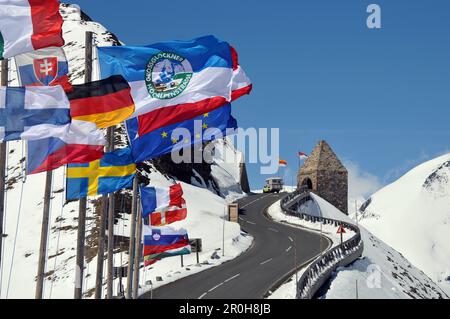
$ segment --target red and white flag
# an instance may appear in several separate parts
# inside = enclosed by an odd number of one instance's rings
[[[56,47],[60,47],[64,45],[64,41],[62,35],[62,30],[63,20],[59,12],[60,3],[56,0],[0,0],[0,59],[12,57],[24,53],[52,46]]]
[[[285,160],[280,159],[279,162],[279,166],[282,167],[286,167],[287,165],[287,161]]]
[[[306,153],[302,152],[298,152],[298,155],[301,160],[303,160],[309,157],[308,156]]]

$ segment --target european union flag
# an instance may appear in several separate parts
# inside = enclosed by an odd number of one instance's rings
[[[67,169],[67,184],[66,199],[71,200],[89,196],[93,196],[111,193],[124,188],[128,188],[132,187],[133,178],[135,177],[136,167],[131,156],[131,148],[123,148],[105,154],[103,158],[84,164],[68,164]]]
[[[205,141],[212,140],[218,137],[218,132],[222,137],[227,135],[227,129],[237,129],[237,123],[231,114],[231,104],[228,104],[210,112],[186,121],[181,122],[154,130],[141,136],[138,135],[140,125],[145,125],[145,123],[141,123],[139,117],[130,119],[126,121],[128,135],[131,144],[133,160],[137,163],[157,157]],[[190,138],[182,137],[172,134],[178,129],[184,129],[184,133],[189,133]]]

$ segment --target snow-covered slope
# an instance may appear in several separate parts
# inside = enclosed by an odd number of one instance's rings
[[[333,276],[329,287],[325,287],[323,298],[332,299],[351,299],[356,298],[356,290],[358,290],[358,298],[366,298],[370,299],[379,298],[384,299],[427,298],[448,298],[443,290],[421,271],[413,265],[399,253],[384,243],[360,225],[361,234],[364,244],[363,257],[347,267],[341,267]],[[323,216],[349,222],[349,218],[332,205],[318,196],[313,194],[314,199],[320,207]],[[288,283],[282,285],[270,298],[295,298],[295,287],[293,278]],[[288,220],[292,221],[295,217],[290,216]]]
[[[7,183],[4,248],[2,271],[0,277],[0,298],[34,298],[35,283],[42,216],[45,174],[26,176],[24,170],[25,144],[20,142],[8,142]],[[209,190],[182,183],[188,208],[188,218],[184,221],[176,223],[172,226],[187,228],[190,238],[202,238],[203,251],[200,255],[200,265],[195,265],[195,254],[185,256],[185,268],[180,268],[180,258],[175,257],[165,259],[153,265],[152,269],[142,270],[140,283],[144,290],[149,289],[144,283],[149,280],[159,285],[218,264],[236,256],[249,247],[252,239],[241,231],[238,224],[228,222],[223,219],[227,201]],[[64,205],[65,169],[61,168],[54,171],[48,249],[48,258],[44,288],[44,298],[73,298],[75,272],[75,256],[77,229],[78,203],[72,202]],[[64,20],[63,30],[66,43],[64,49],[69,60],[70,79],[74,84],[84,82],[84,39],[85,31],[93,31],[97,45],[115,45],[119,42],[116,37],[97,22],[90,21],[77,6],[62,4],[60,9]],[[85,297],[92,297],[95,280],[97,245],[97,228],[99,221],[99,212],[98,201],[94,199],[88,201],[86,233],[86,265],[84,283]],[[127,265],[126,245],[119,244],[129,233],[129,205],[119,197],[120,204],[116,206],[116,222],[114,232],[117,237],[117,247],[114,259],[114,266]],[[173,181],[160,173],[148,164],[146,174],[152,185],[167,185]],[[224,162],[218,152],[214,158],[217,168],[214,177],[224,181],[224,192],[233,189],[232,180],[225,180],[219,166]],[[18,85],[15,67],[12,60],[10,75],[10,85]],[[116,134],[116,146],[124,147],[126,142],[125,134]],[[233,172],[238,172],[239,163],[231,163],[227,170]],[[223,238],[225,246],[225,257],[221,251]],[[116,279],[113,291],[117,291],[118,284]],[[236,188],[236,194],[244,195]],[[227,151],[232,152],[230,144]]]
[[[378,237],[401,253],[442,287],[450,295],[450,154],[446,154],[422,164],[413,169],[396,181],[372,195],[363,207],[364,213],[361,219],[360,223]]]

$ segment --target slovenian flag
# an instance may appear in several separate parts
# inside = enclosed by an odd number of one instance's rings
[[[127,119],[134,111],[134,102],[130,93],[131,89],[127,81],[120,75],[116,75],[102,80],[73,86],[73,91],[67,94],[70,101],[70,111],[72,119],[92,122],[96,124],[98,128],[104,128],[116,125]]]
[[[182,228],[178,230],[168,226],[160,227],[155,227],[143,225],[143,230],[144,262],[145,266],[149,265],[162,258],[180,255],[190,254],[191,252],[188,235],[186,230]]]
[[[248,79],[242,78],[243,72],[239,72],[229,44],[212,36],[206,36],[187,41],[173,41],[163,42],[143,47],[119,46],[98,48],[102,79],[120,73],[130,83],[132,96],[136,106],[133,117],[138,116],[140,135],[174,123],[182,122],[211,111],[231,101],[232,97],[233,77],[236,81],[235,89],[242,89],[241,93],[236,93],[235,98],[250,91],[251,87]]]
[[[298,155],[301,160],[303,160],[307,158],[308,158],[307,154],[303,152],[298,152]]]
[[[64,41],[62,35],[62,30],[63,20],[59,12],[60,3],[56,0],[14,0],[10,1],[3,1],[0,5],[0,59],[12,57],[24,53],[52,46],[59,47],[64,46]]]
[[[126,121],[127,131],[131,146],[133,158],[137,162],[142,162],[175,151],[179,150],[204,141],[209,141],[233,133],[237,126],[237,122],[231,114],[231,105],[228,104],[213,111],[203,114],[192,119],[166,126],[148,132],[144,131],[138,134],[141,122],[136,118],[132,118]],[[189,131],[189,136],[184,136],[176,132],[185,134]]]
[[[174,207],[182,208],[183,202],[183,192],[181,184],[177,183],[168,187],[159,187],[147,186],[145,187],[141,186],[140,189],[142,209],[142,217],[144,218],[155,212],[160,212],[166,210],[170,207]]]
[[[19,80],[22,86],[50,86],[61,85],[67,93],[72,90],[72,86],[68,78],[68,63],[63,49],[59,47],[49,47],[19,55],[15,57],[16,66],[18,70]]]
[[[105,141],[102,131],[97,129],[95,124],[88,122],[73,120],[69,127],[68,133],[60,137],[54,137],[38,140],[28,141],[27,158],[27,174],[34,174],[45,171],[52,170],[70,163],[86,163],[94,161],[103,157]]]

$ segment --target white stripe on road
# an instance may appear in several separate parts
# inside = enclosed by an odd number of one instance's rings
[[[207,293],[206,292],[204,293],[199,297],[198,298],[198,299],[202,299]]]
[[[232,280],[233,279],[241,275],[239,274],[237,274],[225,280],[224,283],[225,283]]]
[[[223,282],[219,284],[208,290],[208,292],[210,292],[214,290],[220,286],[223,285]]]
[[[270,195],[270,194],[266,195],[265,195],[259,198],[258,198],[255,200],[241,207],[240,208],[242,209],[256,202],[257,201],[258,201]]]
[[[256,223],[249,221],[245,221],[248,223],[254,225],[256,225]]]
[[[268,228],[269,230],[275,232],[279,232],[279,231],[273,228]]]
[[[273,258],[269,258],[269,259],[264,261],[259,264],[262,265],[271,261],[272,259]]]
[[[289,246],[286,250],[286,252],[289,252],[291,250],[292,246]]]
[[[291,242],[293,242],[293,238],[289,236],[290,237],[288,237]]]

